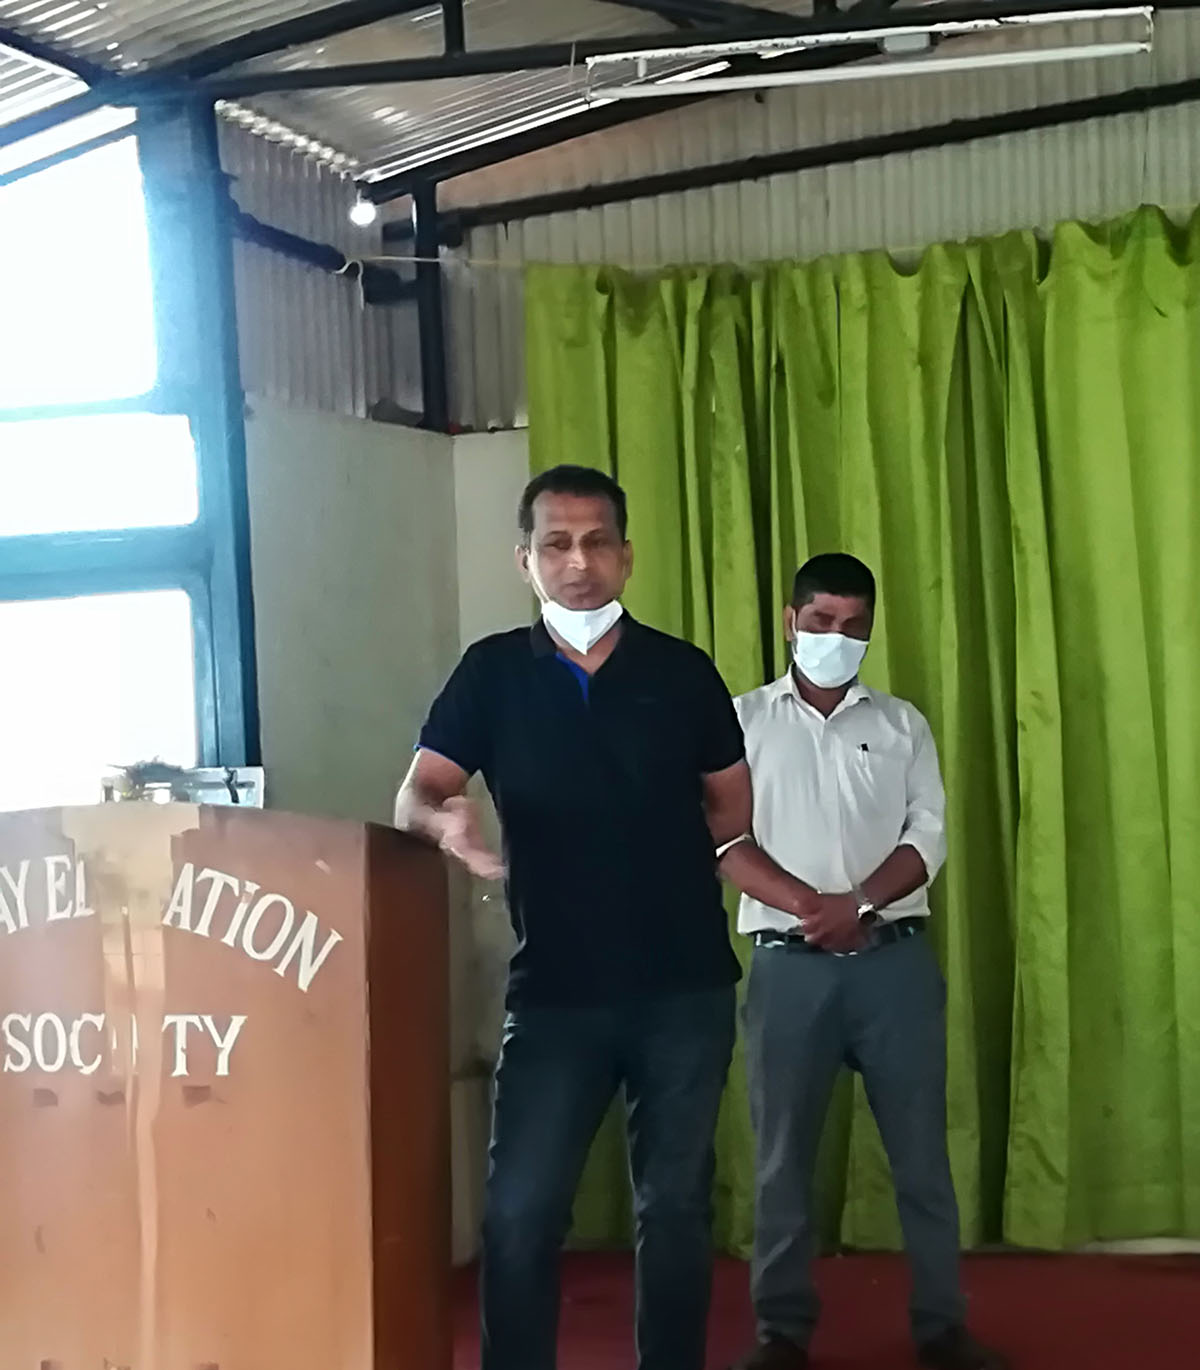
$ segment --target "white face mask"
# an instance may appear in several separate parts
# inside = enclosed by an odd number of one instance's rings
[[[848,684],[856,677],[867,650],[869,643],[837,633],[817,634],[799,631],[793,642],[793,655],[797,667],[806,680],[819,689],[836,689]]]
[[[544,600],[542,607],[542,617],[547,626],[563,641],[584,655],[615,626],[623,612],[621,604],[615,600],[599,608],[587,610],[571,610],[551,600]]]

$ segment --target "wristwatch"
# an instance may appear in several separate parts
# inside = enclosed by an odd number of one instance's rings
[[[852,891],[857,904],[857,913],[860,923],[867,927],[871,927],[878,919],[878,909],[873,901],[860,886],[853,886]]]

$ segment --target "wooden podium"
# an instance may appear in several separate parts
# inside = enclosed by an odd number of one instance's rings
[[[0,1365],[6,1370],[443,1370],[450,1366],[449,1297],[450,1248],[447,913],[444,874],[439,856],[389,830],[255,810],[131,803],[0,815]]]

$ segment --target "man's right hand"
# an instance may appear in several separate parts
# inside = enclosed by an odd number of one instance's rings
[[[461,863],[468,872],[479,879],[494,881],[504,877],[504,864],[489,847],[483,837],[477,809],[471,800],[460,795],[446,799],[431,821],[440,848]]]
[[[806,941],[828,952],[843,953],[860,950],[866,939],[866,931],[859,917],[857,900],[852,894],[839,895],[818,895],[811,899],[797,916]]]

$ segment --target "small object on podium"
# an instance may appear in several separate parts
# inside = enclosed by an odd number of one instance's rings
[[[156,760],[115,768],[102,778],[103,802],[197,803],[260,808],[264,806],[264,770],[260,767],[183,768]]]
[[[235,806],[128,802],[0,815],[0,1366],[128,1367],[132,1370],[450,1370],[450,1288],[448,969],[445,870],[438,853],[391,830]]]

